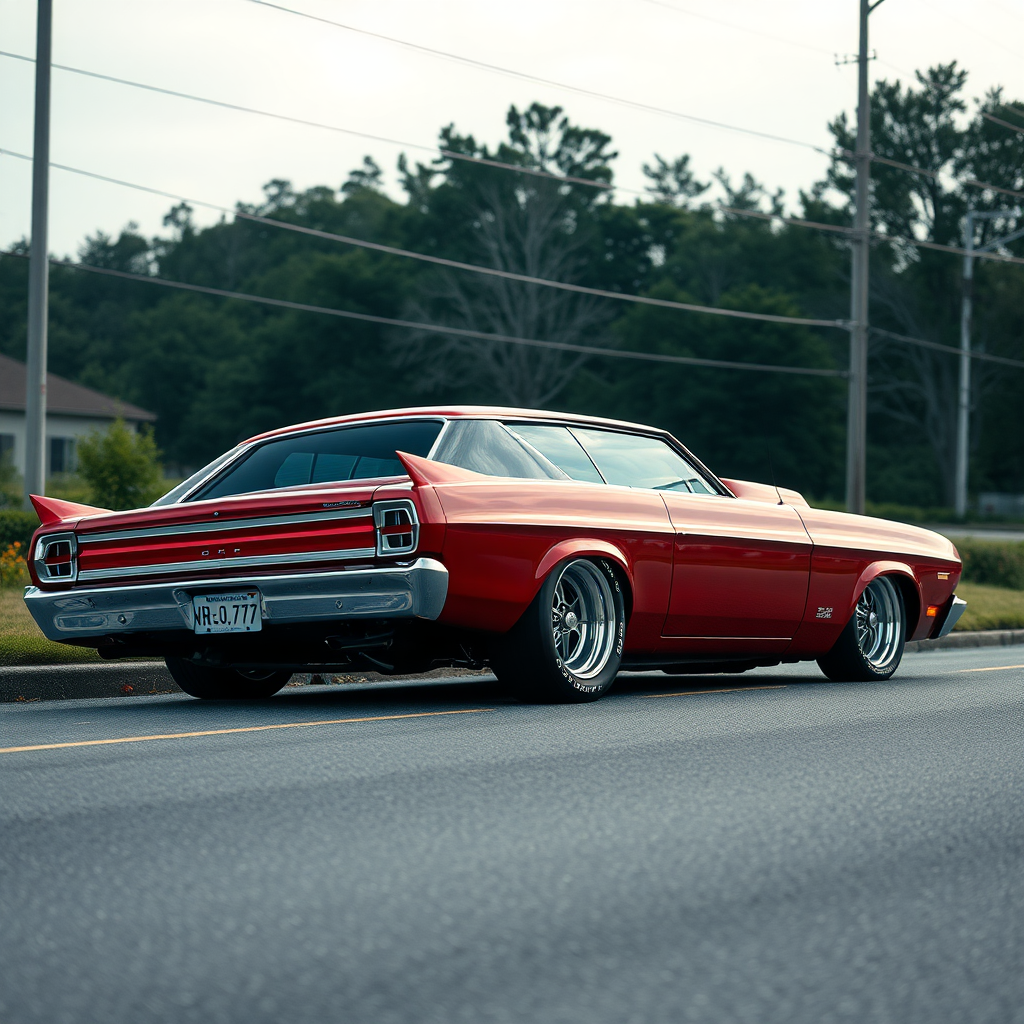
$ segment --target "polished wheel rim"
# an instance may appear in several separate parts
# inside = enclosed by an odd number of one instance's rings
[[[880,577],[869,584],[858,601],[855,614],[858,645],[863,656],[870,666],[878,672],[888,668],[898,656],[902,634],[902,612],[899,596],[893,583],[887,577]]]
[[[552,631],[556,655],[565,668],[578,678],[586,679],[596,677],[607,664],[614,648],[616,636],[616,607],[612,588],[605,574],[594,564],[585,560],[571,562],[563,569],[555,585],[552,600]]]

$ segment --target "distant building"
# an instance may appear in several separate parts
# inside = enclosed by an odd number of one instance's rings
[[[105,429],[120,416],[131,429],[137,430],[141,424],[154,422],[157,417],[153,413],[49,373],[47,377],[47,402],[46,475],[73,472],[76,465],[76,448],[78,439],[95,431]],[[9,452],[17,471],[24,476],[26,433],[26,364],[0,354],[0,457]]]

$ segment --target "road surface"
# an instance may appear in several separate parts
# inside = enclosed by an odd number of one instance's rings
[[[810,665],[715,677],[626,676],[596,705],[541,707],[512,704],[486,684],[394,688],[289,690],[269,701],[242,706],[170,696],[0,705],[0,1022],[376,1023],[381,1024],[675,1022],[999,1022],[1024,1020],[1024,646],[911,655],[889,684],[831,685]]]

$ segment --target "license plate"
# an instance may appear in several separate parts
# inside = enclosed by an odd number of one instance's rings
[[[201,595],[193,596],[194,632],[199,634],[244,632],[261,630],[260,594],[256,589],[251,591]]]

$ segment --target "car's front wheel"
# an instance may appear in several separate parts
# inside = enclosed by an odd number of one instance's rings
[[[827,654],[818,659],[819,666],[828,678],[835,682],[854,681],[881,681],[889,678],[899,666],[905,646],[906,630],[905,604],[900,589],[890,577],[881,576],[869,583],[859,598],[851,618],[833,647]]]
[[[184,692],[195,698],[217,700],[255,700],[269,698],[283,688],[290,678],[290,673],[281,671],[241,670],[228,667],[201,666],[180,658],[167,657],[165,661],[172,678]]]
[[[513,629],[496,643],[491,662],[498,679],[526,698],[553,703],[593,702],[613,683],[621,661],[625,629],[625,602],[621,584],[613,567],[606,561],[580,557],[562,563],[548,576],[537,595]]]

